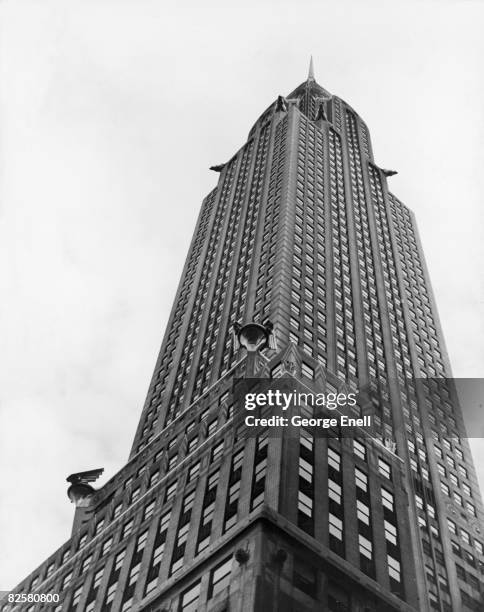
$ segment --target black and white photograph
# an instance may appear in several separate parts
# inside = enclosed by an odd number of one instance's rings
[[[324,0],[179,3],[142,0],[3,0],[0,4],[0,608],[0,612],[484,612],[484,218],[484,3],[480,0]]]

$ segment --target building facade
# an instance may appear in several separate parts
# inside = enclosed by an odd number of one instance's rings
[[[220,612],[227,611],[452,611],[483,610],[483,507],[426,268],[413,213],[388,190],[387,171],[375,165],[368,127],[352,107],[317,84],[311,67],[308,79],[286,97],[279,96],[256,121],[245,143],[228,162],[213,168],[220,174],[216,188],[204,199],[128,463],[77,510],[71,538],[15,589],[14,593],[60,593],[61,602],[5,603],[5,610]],[[234,379],[248,376],[246,354],[234,339],[233,324],[271,321],[278,346],[259,350],[250,375],[265,380],[317,392],[368,389],[374,420],[372,436],[343,436],[338,428],[321,437],[309,426],[275,435],[267,426],[248,436],[237,419],[240,411],[232,391]]]

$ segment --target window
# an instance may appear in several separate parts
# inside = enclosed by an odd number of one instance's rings
[[[166,530],[170,521],[171,515],[171,511],[168,512],[167,512],[161,517],[160,521],[159,532],[162,532]]]
[[[208,596],[209,599],[215,596],[222,591],[229,585],[232,563],[232,557],[229,557],[212,570],[210,574],[210,578]]]
[[[117,589],[118,583],[116,580],[115,582],[109,585],[107,590],[106,597],[106,604],[108,604],[112,602],[115,596]]]
[[[208,425],[207,430],[207,437],[211,436],[217,429],[217,417],[211,421]]]
[[[201,584],[200,580],[188,589],[181,594],[180,599],[179,612],[196,612],[197,610],[200,592]]]
[[[355,478],[356,486],[362,490],[366,492],[368,489],[368,478],[366,474],[362,471],[357,468],[355,468]]]
[[[194,489],[183,498],[182,507],[182,515],[184,515],[192,509],[195,497],[195,489]]]
[[[358,547],[361,555],[362,555],[368,559],[371,559],[373,554],[373,546],[371,542],[360,533],[358,536]]]
[[[113,538],[111,537],[103,543],[101,554],[104,555],[110,550],[113,540]]]
[[[70,584],[72,577],[72,572],[70,572],[63,578],[62,583],[62,589],[64,589]]]
[[[83,533],[81,537],[79,539],[79,543],[77,547],[79,549],[81,549],[87,541],[87,533]]]
[[[335,470],[340,471],[341,458],[340,454],[332,449],[333,448],[328,447],[328,465],[334,468]]]
[[[313,466],[307,461],[302,457],[300,457],[299,460],[299,476],[312,483]]]
[[[213,447],[211,457],[211,461],[215,461],[220,457],[223,452],[224,446],[224,440],[220,441],[217,445]]]
[[[452,457],[448,456],[446,458],[447,462],[451,468],[455,469],[456,468],[456,464],[454,459]]]
[[[141,534],[140,534],[137,540],[136,547],[136,552],[138,552],[141,550],[143,550],[146,544],[147,539],[148,535],[148,529],[147,529]]]
[[[187,454],[191,453],[197,447],[198,443],[198,437],[196,434],[194,437],[189,440],[187,447]]]
[[[388,570],[390,578],[398,582],[402,581],[401,580],[400,575],[400,562],[395,559],[390,555],[387,555]]]
[[[341,486],[330,478],[328,478],[328,490],[329,498],[338,504],[342,504],[342,490]]]
[[[447,517],[447,521],[449,530],[452,534],[456,534],[457,532],[457,527],[455,522],[448,518]]]
[[[239,476],[240,474],[240,470],[242,466],[244,457],[244,449],[240,449],[237,453],[233,455],[232,462],[232,470],[235,474],[239,469]]]
[[[172,499],[175,495],[177,487],[178,481],[175,480],[167,486],[165,498],[165,502],[167,502]]]
[[[124,549],[117,554],[115,558],[114,567],[114,571],[115,571],[119,570],[122,566],[124,559],[126,555],[126,549]]]
[[[142,563],[138,563],[133,566],[130,569],[128,583],[128,585],[131,585],[137,581],[139,575],[141,564]]]
[[[423,510],[424,506],[423,498],[418,494],[415,494],[416,505],[418,509]]]
[[[308,378],[313,379],[314,379],[314,369],[310,366],[307,364],[303,362],[302,365],[301,369],[302,375]]]
[[[396,546],[397,544],[397,530],[395,526],[391,523],[386,520],[385,519],[384,524],[385,536],[387,541]]]
[[[126,538],[132,531],[133,526],[134,522],[134,519],[132,519],[130,520],[124,524],[122,532],[122,538]]]
[[[96,571],[96,573],[94,575],[93,583],[92,587],[95,588],[97,588],[100,584],[101,583],[104,571],[104,567],[103,567]]]
[[[112,518],[114,519],[118,517],[121,514],[123,503],[121,502],[114,507]]]
[[[386,508],[392,512],[394,512],[394,498],[393,494],[382,487],[381,489],[382,497],[382,505]]]
[[[306,431],[305,429],[301,429],[300,432],[300,445],[305,448],[312,453],[313,451],[313,446],[314,442],[313,440],[313,436]]]
[[[157,472],[152,473],[149,480],[149,483],[148,487],[150,488],[154,486],[159,480],[159,472],[155,471]]]
[[[378,469],[381,475],[390,480],[391,478],[391,466],[381,458],[378,458]]]
[[[310,517],[312,517],[312,511],[313,503],[312,499],[305,494],[299,490],[298,493],[298,510]]]
[[[78,587],[74,590],[71,606],[75,606],[79,603],[81,596],[83,588],[83,585],[82,585]]]
[[[439,463],[437,464],[438,470],[441,476],[445,478],[447,474],[446,471],[445,467],[441,464]]]
[[[179,547],[183,545],[186,542],[188,534],[190,527],[190,523],[188,522],[179,527],[177,534],[176,546]]]
[[[341,541],[342,541],[343,537],[343,524],[341,519],[329,512],[329,534],[334,537]]]
[[[87,572],[90,566],[93,557],[94,556],[90,555],[89,556],[83,559],[81,566],[81,573],[83,573]]]
[[[370,525],[370,510],[368,506],[359,500],[357,500],[357,515],[358,519],[366,525]]]
[[[184,552],[181,552],[179,557],[173,560],[171,566],[169,575],[171,576],[173,574],[183,567],[184,561]]]
[[[144,509],[143,514],[143,520],[150,518],[153,514],[156,501],[157,500],[153,500],[147,504]]]
[[[191,466],[188,472],[187,482],[192,482],[198,475],[200,471],[200,461]]]
[[[177,442],[177,437],[175,437],[171,439],[168,445],[167,450],[170,451],[174,448]]]
[[[150,580],[146,583],[145,591],[145,595],[147,595],[149,594],[156,588],[158,580],[158,576],[156,576],[156,577]]]
[[[170,471],[175,467],[178,461],[178,454],[176,453],[170,457],[168,461],[167,470]]]
[[[363,460],[366,460],[366,448],[361,442],[356,439],[354,439],[353,444],[353,449],[356,456]]]

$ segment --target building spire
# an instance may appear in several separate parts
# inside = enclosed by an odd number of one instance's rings
[[[314,69],[313,58],[311,54],[310,60],[308,76],[308,79],[306,80],[310,80],[314,81],[315,80],[314,73]]]

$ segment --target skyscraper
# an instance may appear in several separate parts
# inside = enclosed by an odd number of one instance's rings
[[[268,610],[447,611],[482,610],[483,508],[440,326],[413,214],[387,189],[388,172],[375,164],[367,125],[349,105],[317,84],[311,63],[308,79],[286,97],[279,96],[255,122],[244,145],[225,163],[212,168],[220,174],[216,188],[204,199],[128,463],[97,492],[89,483],[95,475],[81,475],[69,489],[76,505],[72,537],[15,589],[16,595],[58,593],[61,601],[17,604],[30,612],[45,609],[92,612],[141,610],[178,612]],[[250,375],[263,390],[265,381],[291,380],[299,388],[321,393],[367,389],[374,421],[372,435],[344,436],[338,428],[321,437],[312,426],[287,429],[280,435],[261,425],[250,437],[237,420],[239,408],[232,392],[234,379]],[[250,369],[244,348],[234,338],[234,328],[255,322],[270,331],[275,343],[257,351]]]

